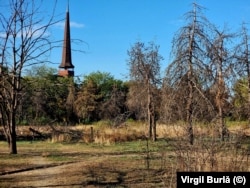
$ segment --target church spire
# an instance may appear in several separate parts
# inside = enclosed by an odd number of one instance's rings
[[[62,61],[59,67],[61,69],[65,69],[63,70],[59,70],[59,76],[74,76],[74,65],[72,64],[71,51],[71,45],[70,30],[70,26],[69,9],[69,2],[67,8],[66,12],[66,16],[64,32],[63,50],[62,51]]]

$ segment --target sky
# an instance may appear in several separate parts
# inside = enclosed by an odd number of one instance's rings
[[[128,57],[127,51],[138,41],[143,42],[146,44],[153,41],[155,44],[160,46],[159,54],[165,59],[161,61],[161,71],[163,73],[171,60],[170,55],[172,44],[172,40],[175,34],[185,23],[184,14],[192,10],[192,3],[195,2],[205,8],[203,12],[207,19],[218,27],[223,28],[225,24],[232,32],[240,30],[242,22],[250,23],[250,0],[69,0],[69,7],[71,27],[71,37],[72,41],[80,40],[85,42],[72,42],[72,61],[75,67],[75,75],[81,77],[97,71],[106,72],[110,73],[116,79],[129,80],[129,68],[127,63]],[[62,49],[61,48],[52,51],[49,57],[53,64],[48,65],[57,68],[61,62]],[[64,22],[53,26],[51,33],[53,39],[63,40]],[[56,14],[61,16],[61,18],[65,18],[68,0],[59,0],[56,9]],[[45,6],[51,6],[51,0],[44,0]]]

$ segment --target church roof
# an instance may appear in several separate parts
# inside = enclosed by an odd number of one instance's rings
[[[70,29],[69,12],[68,8],[66,12],[66,17],[64,33],[63,49],[62,54],[62,61],[59,67],[60,68],[68,69],[69,68],[74,68],[74,65],[72,64],[71,51],[71,46]]]

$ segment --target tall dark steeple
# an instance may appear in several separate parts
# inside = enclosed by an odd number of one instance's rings
[[[67,8],[66,15],[65,25],[64,34],[63,48],[62,53],[62,61],[59,67],[60,68],[59,72],[59,76],[74,76],[74,65],[72,64],[71,51],[71,43],[70,30],[70,26],[69,9],[69,3]]]

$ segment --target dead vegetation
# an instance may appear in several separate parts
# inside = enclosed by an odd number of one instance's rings
[[[185,127],[181,122],[171,125],[158,125],[158,141],[154,142],[147,140],[147,135],[144,131],[146,126],[142,123],[131,122],[115,128],[103,122],[95,125],[87,125],[71,127],[65,127],[55,126],[54,128],[58,134],[51,134],[51,126],[31,127],[38,132],[48,136],[46,140],[40,141],[36,137],[31,141],[18,142],[19,155],[9,155],[6,150],[5,142],[0,142],[0,156],[1,160],[0,187],[32,187],[30,186],[52,187],[60,186],[69,187],[176,187],[176,171],[250,171],[250,163],[249,159],[250,153],[250,129],[246,126],[239,125],[229,126],[229,137],[223,143],[212,126],[204,125],[194,125],[195,140],[193,145],[188,144]],[[24,132],[29,130],[29,127],[19,127],[18,131]]]

